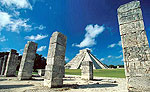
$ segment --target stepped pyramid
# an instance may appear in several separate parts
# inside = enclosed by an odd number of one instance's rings
[[[108,67],[98,60],[95,56],[91,54],[90,50],[86,49],[80,50],[80,53],[75,56],[70,62],[65,65],[65,69],[82,69],[81,63],[82,65],[82,61],[86,60],[87,61],[92,61],[93,63],[93,69],[107,69]]]

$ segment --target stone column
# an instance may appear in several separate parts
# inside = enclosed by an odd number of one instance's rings
[[[89,61],[82,61],[82,66],[81,73],[81,77],[82,79],[91,80],[93,79],[93,62]]]
[[[44,85],[50,87],[50,88],[55,87],[61,87],[63,84],[64,68],[65,60],[63,59],[65,59],[66,43],[66,36],[65,36],[59,32],[55,32],[52,35],[51,39],[50,37],[50,42],[47,58],[47,63],[45,71]]]
[[[4,58],[2,56],[0,59],[0,75],[2,71],[2,67]]]
[[[149,45],[144,27],[143,19],[139,1],[132,1],[132,2],[122,5],[118,8],[118,17],[120,29],[120,32],[122,43],[123,52],[124,58],[125,72],[128,86],[128,90],[131,92],[149,92],[150,90],[150,52]]]
[[[9,56],[5,55],[4,58],[2,67],[1,74],[1,75],[5,75],[4,74],[6,68],[7,58]]]
[[[8,77],[11,76],[16,76],[16,70],[17,66],[19,63],[18,59],[18,55],[19,55],[16,50],[11,49],[11,50],[8,57],[6,65],[6,67],[5,71],[4,76]]]
[[[31,41],[28,41],[28,42],[25,46],[23,54],[21,61],[21,62],[18,74],[18,79],[20,80],[27,79],[31,79],[32,78],[32,74],[34,62],[36,55],[37,45],[38,44]]]

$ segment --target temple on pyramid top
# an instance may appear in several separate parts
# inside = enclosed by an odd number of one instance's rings
[[[80,50],[78,54],[70,61],[65,65],[65,69],[82,69],[82,65],[81,67],[82,61],[89,61],[93,62],[93,69],[105,69],[109,68],[105,65],[94,56],[89,49],[82,49],[84,50]]]

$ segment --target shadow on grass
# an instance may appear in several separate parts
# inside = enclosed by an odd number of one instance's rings
[[[33,86],[35,85],[30,85],[32,84],[28,85],[0,85],[0,89],[6,89],[17,88],[26,87]]]
[[[76,84],[73,84],[69,85],[63,85],[63,87],[68,87],[74,89],[80,89],[93,88],[99,88],[112,87],[118,86],[118,84],[94,84],[80,85]]]
[[[118,84],[89,84],[87,85],[80,85],[77,87],[83,89],[86,88],[99,88],[112,87],[118,86]]]

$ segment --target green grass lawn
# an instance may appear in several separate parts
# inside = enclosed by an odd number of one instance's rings
[[[110,77],[121,78],[125,78],[125,74],[124,69],[97,69],[95,70],[94,71],[94,76],[99,77]],[[81,70],[79,69],[66,69],[65,72],[65,74],[70,75],[81,75]]]

